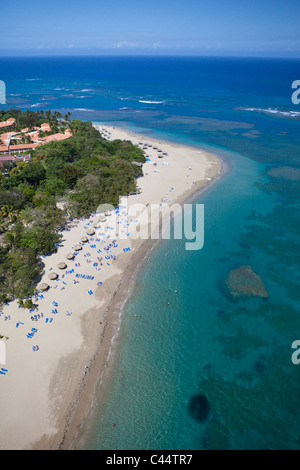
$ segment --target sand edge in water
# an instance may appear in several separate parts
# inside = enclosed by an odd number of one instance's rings
[[[88,219],[77,221],[70,229],[63,232],[62,243],[56,253],[44,259],[45,267],[42,282],[47,282],[51,287],[38,302],[38,310],[33,314],[43,314],[38,321],[31,321],[31,314],[18,307],[16,301],[4,307],[0,319],[0,333],[10,338],[6,342],[6,368],[9,372],[1,379],[0,426],[0,449],[69,449],[90,409],[97,381],[104,380],[111,360],[111,347],[120,326],[121,311],[130,291],[130,286],[148,252],[156,244],[157,240],[130,240],[131,251],[124,251],[129,245],[128,240],[117,240],[117,247],[109,247],[116,259],[104,260],[100,272],[94,266],[99,257],[98,249],[113,241],[113,236],[101,245],[92,240],[97,250],[84,243],[75,261],[67,261],[66,256],[100,217],[96,215]],[[131,140],[135,145],[141,142],[150,144],[146,152],[151,160],[143,165],[144,176],[137,181],[142,192],[128,197],[128,206],[135,203],[146,204],[159,204],[163,199],[169,204],[182,203],[194,194],[211,186],[222,175],[222,162],[217,156],[196,148],[156,140],[113,127],[94,125],[103,133],[111,139]],[[53,271],[58,272],[57,264],[65,260],[68,266],[65,272],[60,272],[60,281],[49,281],[48,276]],[[74,276],[81,273],[94,279],[83,279]],[[37,330],[31,338],[26,337],[32,327]],[[168,155],[158,159],[159,150]],[[37,344],[40,350],[34,352],[31,347]],[[59,313],[51,313],[56,307]],[[51,302],[57,302],[57,307]]]

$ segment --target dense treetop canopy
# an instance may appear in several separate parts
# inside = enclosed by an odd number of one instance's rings
[[[0,302],[15,298],[24,299],[32,294],[43,269],[41,257],[54,251],[59,243],[60,238],[58,232],[63,229],[70,218],[85,217],[95,211],[100,204],[107,203],[117,206],[120,195],[126,195],[137,191],[136,179],[143,174],[140,166],[132,165],[132,161],[145,162],[144,152],[129,141],[114,140],[110,141],[104,139],[91,123],[78,120],[70,120],[69,114],[63,117],[57,112],[29,111],[12,110],[5,112],[0,110],[0,122],[12,117],[16,119],[14,131],[41,125],[46,122],[51,126],[51,132],[62,132],[68,127],[73,135],[65,140],[41,145],[31,152],[30,162],[4,162],[0,169]],[[64,199],[64,212],[57,207],[57,202]]]

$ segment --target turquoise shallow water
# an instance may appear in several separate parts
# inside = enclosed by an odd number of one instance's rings
[[[224,152],[230,158],[231,170],[207,193],[196,199],[205,205],[205,247],[197,252],[185,251],[183,240],[163,241],[145,265],[137,281],[134,292],[124,311],[117,362],[113,366],[113,378],[103,406],[93,413],[97,420],[89,424],[78,445],[87,448],[123,450],[122,449],[230,449],[299,448],[299,416],[298,399],[300,390],[299,371],[291,361],[291,344],[299,332],[299,293],[291,278],[296,271],[293,261],[289,266],[285,258],[285,247],[290,235],[284,231],[284,214],[280,214],[282,225],[275,230],[273,224],[278,201],[278,195],[263,192],[257,183],[264,183],[264,166],[240,155]],[[254,298],[233,303],[224,296],[220,284],[230,270],[240,265],[249,265],[263,280],[269,295],[269,300]],[[200,406],[200,419],[194,419]]]

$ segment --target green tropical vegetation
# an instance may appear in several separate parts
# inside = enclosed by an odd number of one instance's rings
[[[0,120],[4,121],[11,117],[17,119],[13,130],[19,130],[25,127],[32,128],[45,122],[49,123],[52,131],[59,132],[67,128],[71,129],[73,135],[65,140],[52,142],[36,148],[31,154],[31,160],[27,162],[4,162],[0,169],[0,302],[6,302],[16,298],[22,300],[31,296],[43,270],[42,256],[50,253],[57,249],[60,241],[59,233],[72,218],[89,216],[100,204],[107,203],[117,206],[120,195],[126,195],[137,191],[136,179],[142,175],[142,168],[132,163],[146,161],[143,152],[129,141],[114,140],[110,141],[103,138],[90,122],[85,122],[75,119],[71,121],[69,113],[63,117],[56,112],[10,110],[0,112]],[[64,200],[64,211],[57,204],[59,200]]]

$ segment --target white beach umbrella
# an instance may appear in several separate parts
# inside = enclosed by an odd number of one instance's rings
[[[54,280],[58,278],[58,274],[56,273],[51,273],[48,277],[50,280]]]
[[[49,289],[49,285],[45,283],[43,283],[39,286],[39,290],[44,291],[48,290]]]
[[[60,263],[59,263],[57,267],[60,269],[66,269],[67,266],[66,263],[62,262]]]

